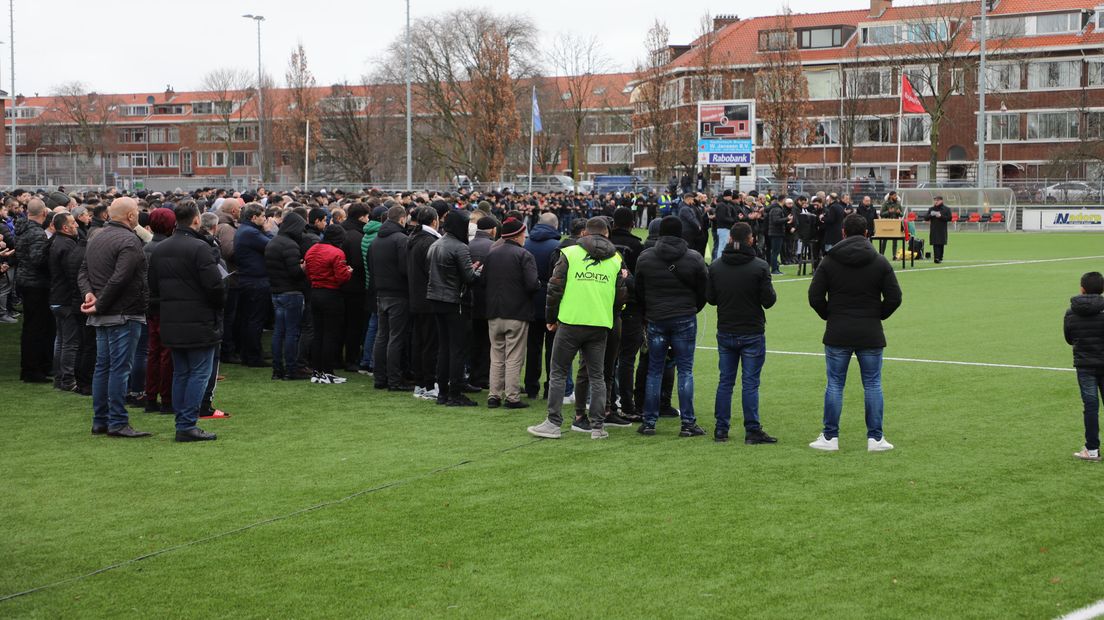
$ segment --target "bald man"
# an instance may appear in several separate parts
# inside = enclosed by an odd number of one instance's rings
[[[88,317],[87,324],[96,329],[97,357],[92,391],[94,413],[91,434],[125,438],[149,437],[150,433],[138,431],[131,427],[126,407],[126,396],[135,352],[148,303],[147,264],[142,242],[133,230],[138,226],[139,210],[137,202],[128,196],[113,199],[107,210],[109,219],[100,232],[88,242],[85,258],[78,275],[78,284],[84,300],[81,310]]]
[[[49,302],[50,282],[48,237],[44,224],[49,213],[42,199],[34,198],[27,201],[27,217],[16,221],[16,285],[23,300],[24,316],[21,337],[21,380],[28,383],[48,383],[53,361],[53,346],[55,335],[54,321]]]

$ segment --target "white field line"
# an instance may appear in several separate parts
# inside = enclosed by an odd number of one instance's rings
[[[1104,616],[1104,599],[1091,605],[1074,611],[1059,618],[1058,620],[1090,620]]]
[[[954,265],[935,267],[917,268],[901,270],[896,270],[896,274],[933,271],[967,269],[1034,264],[1071,261],[1104,259],[1104,256],[1082,256],[1080,257],[1075,257],[1047,259],[1022,260],[976,264]],[[781,284],[793,282],[811,281],[812,277],[802,277],[798,278],[778,279],[772,281],[776,284]]]
[[[891,357],[883,357],[884,361],[963,366],[993,368],[1054,371],[1059,372],[1075,372],[1075,368],[1066,368],[993,363],[954,361]],[[825,353],[767,350],[767,354],[813,357],[823,358]],[[716,351],[718,347],[698,346],[697,349]]]

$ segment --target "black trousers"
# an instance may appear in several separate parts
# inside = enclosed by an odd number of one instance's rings
[[[532,321],[529,327],[527,341],[526,361],[523,381],[525,393],[531,398],[535,398],[542,391],[542,378],[551,366],[551,355],[555,332],[548,331],[545,323],[538,321]],[[543,390],[547,394],[548,386],[547,378],[543,383]]]
[[[240,354],[243,364],[255,366],[263,365],[262,334],[271,304],[271,289],[267,286],[242,286],[239,290],[239,303],[238,312],[241,331],[239,335]]]
[[[473,318],[471,325],[472,332],[470,349],[471,353],[469,364],[469,383],[475,386],[485,388],[489,388],[490,356],[490,349],[488,320],[484,318]]]
[[[933,245],[933,257],[936,262],[941,262],[943,259],[945,245]]]
[[[379,386],[400,386],[403,382],[403,351],[406,340],[407,323],[409,316],[409,302],[406,298],[392,297],[380,297],[377,304],[378,322],[377,333],[373,351],[373,365],[375,384]]]
[[[55,320],[49,304],[49,288],[42,288],[19,286],[19,293],[23,300],[23,322],[21,336],[21,381],[43,381],[52,370],[55,335]]]
[[[468,345],[467,340],[468,328],[466,324],[469,319],[460,313],[460,307],[456,303],[455,311],[435,312],[434,316],[437,329],[438,348],[437,369],[437,381],[439,385],[439,399],[444,399],[446,394],[448,399],[457,399],[461,396],[464,383],[464,368]]]
[[[343,333],[344,303],[340,293],[332,289],[313,289],[311,293],[311,308],[314,327],[314,336],[312,344],[312,366],[314,370],[333,374],[341,348]]]
[[[239,353],[239,332],[238,311],[240,296],[240,287],[228,287],[223,314],[223,338],[219,356],[231,357]]]
[[[431,390],[437,382],[437,355],[438,351],[437,328],[435,315],[430,313],[415,313],[412,318],[413,322],[412,335],[411,364],[415,385]]]
[[[644,318],[639,312],[622,313],[619,353],[616,373],[621,415],[638,415],[642,410],[642,404],[639,409],[635,399],[634,380],[635,362],[644,342]]]
[[[344,366],[348,368],[358,367],[361,359],[366,326],[365,294],[362,290],[342,294],[344,306],[344,334],[343,338]]]

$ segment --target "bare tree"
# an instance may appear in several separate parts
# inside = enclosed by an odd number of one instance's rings
[[[65,124],[70,126],[71,143],[81,151],[85,157],[90,159],[98,154],[105,158],[115,141],[109,130],[114,110],[115,98],[89,91],[82,82],[68,82],[55,88],[53,95],[57,104],[58,118]]]
[[[808,119],[811,109],[807,81],[803,73],[790,13],[786,11],[776,19],[774,28],[766,36],[770,49],[765,51],[764,67],[756,73],[757,116],[763,122],[764,136],[774,176],[783,182],[783,188],[793,172],[801,148],[811,143],[815,133],[812,121]]]
[[[669,59],[669,28],[662,22],[656,19],[645,37],[645,58],[638,63],[635,78],[636,85],[632,97],[636,119],[634,131],[641,135],[641,144],[653,160],[656,179],[661,179],[674,169],[676,150],[673,143],[676,131],[674,108],[681,103],[681,92],[677,90],[678,83],[668,82],[665,73]]]
[[[396,96],[399,90],[393,85],[371,85],[366,77],[357,88],[345,83],[332,86],[330,95],[319,102],[319,115],[322,128],[322,139],[318,145],[319,160],[344,181],[371,182],[376,180],[381,168],[398,169],[398,160],[393,155],[399,151],[401,139],[399,132],[400,107]]]
[[[566,31],[557,37],[548,54],[550,64],[560,77],[556,80],[564,91],[556,98],[571,127],[570,162],[571,176],[576,179],[580,178],[579,172],[585,168],[587,146],[584,142],[587,132],[583,131],[585,124],[593,113],[596,95],[595,87],[601,74],[609,71],[611,64],[596,36],[586,37]]]
[[[319,121],[318,104],[319,97],[316,91],[316,81],[310,69],[303,45],[299,43],[290,57],[287,69],[285,73],[286,87],[283,93],[284,98],[276,108],[278,112],[273,122],[276,143],[300,178],[304,172],[308,155],[307,146],[307,132],[309,126],[310,134],[310,143],[317,146],[320,142],[321,128]]]
[[[542,131],[536,134],[534,141],[534,166],[543,174],[555,173],[560,166],[562,153],[573,145],[575,124],[569,112],[555,106],[541,104],[542,116]],[[556,78],[535,80],[538,102],[548,102],[562,97]],[[525,131],[531,131],[531,122]],[[571,173],[576,174],[574,168]]]
[[[225,151],[226,176],[230,178],[233,161],[234,144],[238,141],[239,128],[243,127],[245,102],[248,97],[255,95],[255,91],[252,87],[252,75],[243,69],[231,68],[223,68],[211,71],[204,76],[201,88],[211,94],[212,114],[217,118],[216,125],[198,129],[208,133],[202,141],[211,141],[219,143]]]

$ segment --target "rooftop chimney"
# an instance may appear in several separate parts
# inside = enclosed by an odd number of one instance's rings
[[[739,21],[739,17],[734,14],[723,14],[721,15],[714,16],[713,21],[713,31],[716,32],[729,25]]]
[[[869,17],[875,18],[880,17],[890,8],[892,7],[892,0],[871,0]]]

